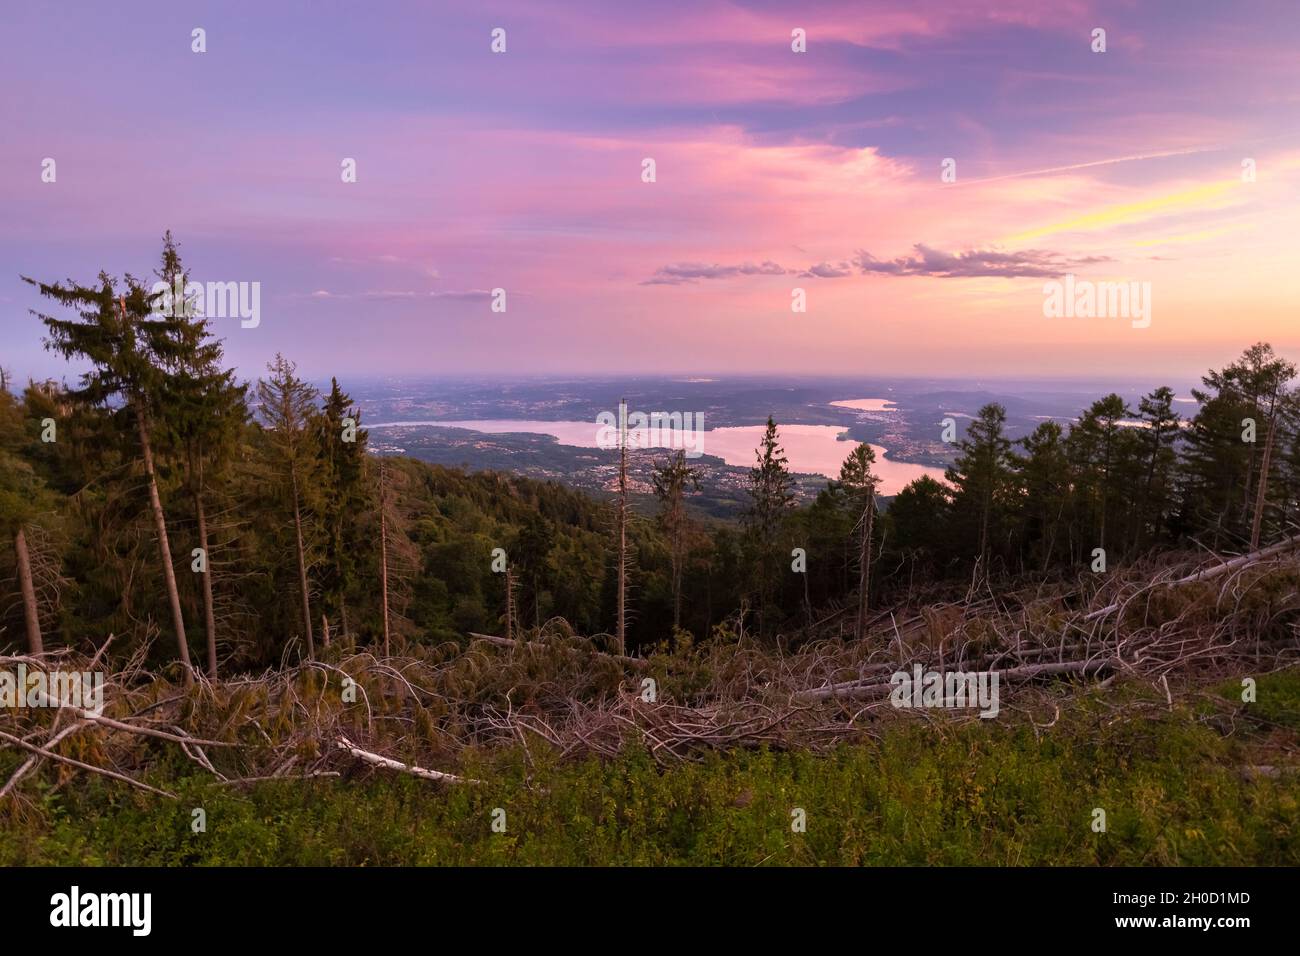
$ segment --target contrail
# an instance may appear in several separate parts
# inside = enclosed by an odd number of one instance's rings
[[[1087,168],[1128,162],[1219,151],[1226,147],[1220,146],[1198,146],[1178,150],[1130,155],[1075,164],[969,180],[958,180],[957,185],[969,185],[1013,179],[1047,175]]]

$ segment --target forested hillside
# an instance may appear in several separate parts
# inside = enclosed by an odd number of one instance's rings
[[[77,383],[36,382],[0,389],[0,517],[6,539],[0,574],[9,584],[0,637],[11,646],[91,648],[114,634],[116,654],[150,643],[154,662],[191,659],[210,675],[298,660],[335,641],[389,648],[464,639],[465,633],[531,629],[557,617],[578,634],[618,633],[619,523],[626,524],[625,625],[629,650],[672,643],[676,627],[700,639],[751,631],[789,646],[832,612],[857,604],[849,633],[860,631],[867,609],[986,580],[1097,574],[1169,549],[1248,552],[1295,533],[1300,496],[1300,403],[1291,385],[1297,368],[1260,343],[1204,378],[1191,419],[1180,418],[1173,391],[1156,385],[1134,410],[1117,395],[1101,397],[1071,424],[1046,421],[1018,443],[1007,440],[1001,407],[989,404],[964,432],[946,484],[923,478],[908,486],[883,511],[876,500],[871,449],[859,445],[811,507],[795,508],[776,422],[755,455],[750,510],[739,524],[706,519],[692,511],[693,474],[686,459],[667,453],[657,478],[658,517],[636,516],[563,488],[499,474],[475,474],[367,454],[367,431],[340,382],[321,392],[298,376],[291,359],[275,355],[258,381],[239,383],[208,320],[181,308],[163,309],[141,281],[101,276],[91,285],[35,283],[51,305],[43,321],[49,347],[91,368]],[[169,235],[156,275],[170,283],[186,272]]]

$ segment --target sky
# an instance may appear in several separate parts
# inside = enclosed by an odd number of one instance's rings
[[[1292,0],[900,0],[896,2],[283,2],[95,2],[3,4],[0,24],[0,364],[19,378],[68,375],[69,366],[43,348],[38,296],[18,278],[93,280],[100,270],[152,279],[165,229],[174,232],[194,281],[259,283],[258,324],[213,318],[230,362],[252,377],[280,350],[308,376],[517,376],[639,373],[1107,377],[1187,377],[1224,364],[1259,339],[1300,360],[1300,7]],[[1146,316],[1046,316],[1050,287],[1070,273],[1078,283],[1130,282]],[[493,311],[493,289],[505,289],[504,311]],[[355,160],[355,182],[344,182],[344,160]]]

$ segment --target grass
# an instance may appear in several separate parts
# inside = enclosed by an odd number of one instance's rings
[[[958,724],[905,719],[885,722],[881,739],[841,747],[829,754],[733,752],[663,771],[644,753],[628,753],[616,761],[557,762],[535,747],[472,757],[465,771],[486,781],[482,786],[441,786],[385,772],[363,772],[353,779],[263,783],[240,789],[214,786],[186,764],[159,764],[148,779],[181,795],[174,802],[81,774],[55,788],[51,771],[26,790],[26,802],[0,807],[0,864],[181,865],[1023,865],[1165,865],[1294,864],[1300,861],[1300,775],[1248,776],[1242,766],[1283,765],[1300,732],[1300,670],[1259,678],[1257,703],[1241,704],[1238,680],[1216,688],[1217,701],[1193,698],[1170,711],[1162,698],[1130,687],[1060,699],[1061,718],[1039,734],[1021,715]],[[1106,833],[1093,832],[1095,807],[1106,813]],[[792,832],[792,811],[804,811],[806,832]],[[195,808],[206,813],[206,832],[192,832]],[[504,833],[492,829],[496,809],[504,810]],[[1120,701],[1129,717],[1115,719]]]

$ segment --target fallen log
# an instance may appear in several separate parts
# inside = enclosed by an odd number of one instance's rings
[[[44,758],[44,753],[34,753],[21,765],[20,765],[0,791],[0,798],[6,796],[28,772],[35,768]],[[45,742],[42,749],[48,750],[75,731],[86,725],[85,723],[74,723],[64,728]]]
[[[140,726],[109,718],[87,709],[64,703],[39,692],[35,697],[43,706],[67,709],[83,721],[112,729],[156,738],[182,744],[194,744],[218,747],[231,747],[237,745],[231,742],[183,736],[147,727]]]
[[[51,751],[47,749],[27,742],[0,730],[0,739],[42,757],[80,769],[124,782],[130,785],[164,797],[175,799],[176,795],[149,785],[120,773],[83,762]]]
[[[1164,586],[1173,587],[1208,580],[1223,574],[1285,552],[1300,545],[1300,534],[1270,546],[1197,571],[1190,575],[1169,582]],[[1116,602],[1085,615],[1083,619],[1086,622],[1110,615],[1119,609],[1121,602]]]
[[[391,758],[367,751],[357,746],[341,734],[336,740],[336,747],[346,751],[354,757],[372,765],[407,773],[428,780],[455,783],[481,783],[482,781],[466,778],[443,772],[406,764]]]
[[[467,632],[469,637],[503,647],[510,648],[526,647],[533,648],[550,646],[542,642],[522,642],[508,638],[472,632]],[[640,670],[644,670],[650,666],[650,662],[645,659],[593,650],[594,655],[611,659]]]
[[[1067,662],[1055,662],[1031,665],[997,671],[1001,682],[1021,682],[1049,676],[1072,675],[1090,675],[1116,666],[1119,662],[1113,658],[1099,658],[1090,660]],[[855,682],[801,691],[794,695],[794,700],[812,702],[836,698],[863,699],[888,695],[894,687],[891,674],[891,679]]]

